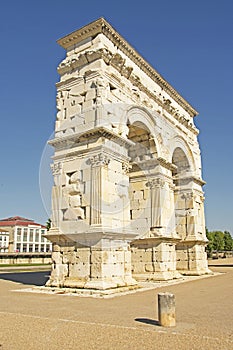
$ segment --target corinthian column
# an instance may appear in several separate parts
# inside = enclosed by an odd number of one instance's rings
[[[103,222],[101,222],[101,218],[102,204],[101,206],[102,198],[102,190],[103,192],[102,183],[102,171],[103,167],[108,165],[110,161],[109,157],[103,154],[104,153],[100,153],[90,158],[90,162],[92,167],[91,172],[91,194],[90,203],[91,207],[90,214],[90,224],[93,225],[99,225]]]
[[[160,178],[156,178],[158,179],[153,179],[148,182],[148,186],[150,187],[151,197],[151,230],[155,229],[159,229],[163,227],[162,216],[162,207],[164,198],[163,197],[163,188],[165,184],[165,182]]]
[[[52,173],[54,177],[54,185],[52,189],[52,221],[52,227],[54,228],[58,228],[61,218],[60,201],[61,203],[61,192],[60,179],[62,171],[62,165],[59,161],[58,163],[53,163],[51,166]]]

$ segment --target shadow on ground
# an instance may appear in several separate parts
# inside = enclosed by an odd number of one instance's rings
[[[1,273],[0,275],[0,279],[19,283],[27,285],[44,286],[49,277],[50,271],[43,271],[41,272],[28,272],[8,273]]]
[[[151,319],[145,318],[136,318],[135,321],[140,322],[146,324],[148,324],[156,326],[160,326],[159,321]]]
[[[211,267],[231,267],[232,269],[233,265],[233,264],[221,264],[223,263],[219,264],[209,263],[208,266]]]

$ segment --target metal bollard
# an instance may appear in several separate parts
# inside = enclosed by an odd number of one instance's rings
[[[159,293],[158,296],[158,312],[159,322],[160,326],[167,327],[173,327],[176,325],[175,314],[175,295],[167,292],[165,293]]]

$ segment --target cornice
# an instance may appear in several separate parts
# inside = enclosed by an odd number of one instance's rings
[[[188,237],[183,240],[181,240],[179,244],[182,245],[189,245],[193,244],[202,245],[207,245],[208,243],[208,239],[203,238],[202,240],[202,238],[198,239],[197,237],[190,236],[192,237]]]
[[[153,236],[153,228],[152,229],[150,233],[152,236],[146,236],[142,238],[139,238],[133,241],[132,244],[132,245],[149,242],[150,243],[155,242],[157,243],[162,242],[175,243],[179,243],[181,240],[181,238],[175,237],[166,236],[166,235]]]
[[[139,166],[143,169],[152,169],[159,165],[160,166],[167,169],[171,171],[173,171],[177,169],[177,166],[171,163],[165,159],[161,157],[157,157],[159,158],[152,158],[147,160],[137,161],[133,161],[133,164],[135,164]]]
[[[141,82],[138,76],[136,76],[131,70],[131,72],[128,78],[131,83],[135,86],[137,86],[139,90],[143,92],[147,95],[149,99],[151,99],[160,106],[163,110],[162,112],[156,111],[158,114],[162,113],[163,117],[167,119],[171,124],[176,125],[183,133],[184,131],[180,125],[180,124],[190,130],[194,135],[198,135],[199,131],[192,122],[186,119],[184,115],[180,115],[176,109],[162,98],[157,96],[155,93],[150,90],[144,85]],[[114,84],[119,88],[121,88],[121,82],[119,78],[115,75],[106,73],[106,77],[111,80],[114,79]],[[121,75],[125,76],[121,69],[114,67],[119,71]],[[103,58],[106,64],[111,64],[111,61],[106,62],[104,55]],[[148,109],[148,105],[143,102],[141,104]],[[126,95],[131,98],[130,94]],[[175,120],[172,120],[172,116]],[[174,121],[178,121],[178,124]],[[166,115],[165,111],[168,113]],[[126,69],[123,71],[127,71]]]
[[[192,182],[196,183],[198,185],[203,186],[207,183],[204,180],[195,176],[186,176],[184,177],[174,177],[174,181],[180,185],[184,185],[189,183]]]
[[[115,140],[118,144],[123,145],[127,147],[134,145],[134,144],[135,143],[128,139],[126,139],[122,137],[108,129],[104,127],[99,127],[80,133],[74,133],[74,134],[61,137],[56,137],[53,139],[48,141],[48,144],[56,148],[60,149],[65,147],[73,143],[78,144],[87,140],[89,140],[94,137],[104,137],[110,140]]]
[[[71,46],[88,38],[96,35],[103,32],[103,27],[105,22],[107,23],[103,17],[100,18],[92,22],[73,32],[57,40],[57,43],[65,49],[67,50]]]
[[[65,159],[64,155],[56,154],[52,157],[53,161],[68,162],[68,163],[73,160],[77,159],[77,157],[83,158],[83,156],[91,157],[89,156],[98,154],[102,152],[107,155],[112,159],[114,159],[118,161],[123,161],[123,162],[128,164],[130,160],[131,159],[127,156],[123,155],[107,146],[103,144],[102,144],[92,148],[91,152],[90,154],[90,149],[82,150],[73,150],[75,151],[69,150],[69,152],[65,155]]]
[[[207,182],[202,179],[197,177],[193,177],[193,179],[194,183],[199,184],[197,185],[204,186],[206,184],[206,183]]]
[[[158,160],[159,164],[165,168],[169,170],[173,171],[177,169],[177,166],[171,163],[165,159],[161,157],[159,157]]]
[[[95,21],[85,26],[58,40],[57,43],[65,49],[67,50],[70,47],[90,37],[94,37],[99,34],[102,33],[111,41],[127,56],[143,71],[154,81],[160,86],[180,105],[193,117],[199,113],[167,82],[137,51],[103,18],[100,18]]]

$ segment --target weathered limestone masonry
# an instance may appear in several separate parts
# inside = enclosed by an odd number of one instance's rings
[[[159,280],[177,278],[181,273],[190,274],[202,274],[208,272],[205,250],[206,243],[202,185],[200,152],[197,138],[198,132],[192,120],[197,113],[104,19],[101,18],[57,41],[66,51],[66,57],[58,66],[60,80],[57,84],[57,115],[54,139],[49,142],[55,149],[52,167],[54,182],[52,194],[52,227],[47,236],[53,243],[53,267],[48,286],[58,286],[103,289],[134,285],[137,280]]]

